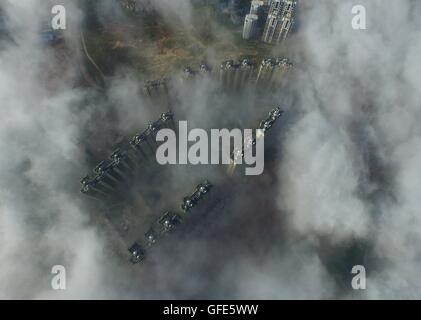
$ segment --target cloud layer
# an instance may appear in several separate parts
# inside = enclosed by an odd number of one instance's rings
[[[418,167],[421,159],[420,94],[421,4],[412,0],[392,1],[299,1],[299,29],[281,49],[274,49],[274,54],[283,53],[296,62],[296,68],[286,87],[269,98],[250,92],[241,97],[214,95],[215,83],[207,78],[188,87],[178,82],[175,86],[178,103],[173,107],[180,118],[188,118],[193,126],[208,128],[238,120],[239,125],[251,126],[267,111],[256,107],[260,101],[276,100],[290,112],[267,142],[273,157],[269,157],[265,174],[237,185],[228,183],[230,198],[215,217],[207,217],[193,225],[187,234],[160,248],[145,267],[131,266],[121,257],[119,239],[94,217],[102,210],[89,205],[78,193],[78,178],[92,166],[85,150],[106,150],[115,136],[126,136],[135,128],[155,118],[156,114],[143,99],[136,79],[127,69],[119,70],[104,93],[74,85],[82,71],[80,56],[63,56],[39,43],[38,34],[49,14],[48,7],[35,0],[1,3],[11,37],[0,40],[0,107],[2,112],[0,131],[0,223],[0,298],[265,298],[417,298],[421,297],[420,263],[421,221],[419,217],[421,180]],[[193,170],[178,168],[173,171],[167,188],[185,193],[196,176],[207,174],[224,184],[222,175],[213,169]],[[193,11],[190,1],[156,1],[156,8],[167,20],[177,16],[188,26]],[[66,6],[74,22],[65,41],[77,47],[83,11],[67,0]],[[50,289],[51,267],[56,264],[66,265],[68,289],[60,293]],[[351,267],[362,263],[367,269],[367,291],[358,292],[351,290]],[[367,12],[367,30],[353,30],[351,7],[356,4],[365,5]]]

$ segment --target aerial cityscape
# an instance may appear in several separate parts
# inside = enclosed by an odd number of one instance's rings
[[[0,133],[2,149],[0,171],[0,299],[169,299],[262,300],[297,299],[421,299],[421,196],[421,134],[418,122],[421,118],[421,92],[418,88],[421,76],[421,3],[416,0],[387,1],[373,0],[318,1],[310,0],[5,0],[0,2],[0,103],[2,110]]]

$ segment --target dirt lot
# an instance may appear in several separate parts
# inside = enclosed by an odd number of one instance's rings
[[[270,55],[273,48],[258,41],[246,41],[241,38],[242,26],[219,22],[208,8],[200,8],[194,13],[194,18],[189,25],[178,23],[171,26],[161,18],[156,16],[131,17],[124,21],[113,21],[103,28],[92,30],[86,33],[87,45],[91,55],[106,74],[111,74],[121,65],[126,65],[135,70],[140,78],[152,79],[162,77],[181,70],[186,66],[197,67],[201,62],[206,62],[211,65],[217,65],[224,60],[246,57],[257,58]]]

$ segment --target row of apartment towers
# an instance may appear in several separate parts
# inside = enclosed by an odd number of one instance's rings
[[[293,27],[295,20],[295,13],[297,4],[297,0],[253,0],[251,3],[250,13],[246,15],[243,30],[243,38],[247,40],[261,38],[262,41],[271,44],[278,44],[287,38]]]
[[[229,93],[239,91],[245,88],[253,87],[260,90],[267,91],[275,90],[281,87],[287,73],[293,66],[290,60],[286,58],[265,58],[258,65],[253,61],[248,59],[244,59],[237,61],[231,60],[227,60],[221,63],[219,67],[212,70],[207,64],[201,64],[197,70],[187,66],[182,73],[182,79],[187,83],[201,77],[207,76],[216,80],[222,90]],[[146,96],[153,97],[163,97],[168,95],[168,86],[170,86],[171,79],[165,78],[161,79],[146,81],[144,85],[143,91]]]

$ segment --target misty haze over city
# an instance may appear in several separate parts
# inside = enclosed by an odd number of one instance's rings
[[[421,299],[421,171],[421,89],[421,2],[416,0],[297,0],[293,27],[278,41],[265,39],[271,8],[264,0],[265,19],[253,34],[246,34],[245,17],[250,15],[250,1],[220,0],[56,1],[50,0],[0,0],[0,191],[0,299]],[[155,161],[153,141],[142,150],[130,143],[137,133],[146,132],[149,124],[166,124],[165,114],[173,116],[172,126],[186,120],[190,129],[253,129],[270,124],[264,135],[265,163],[262,175],[244,175],[244,165],[160,165]],[[104,200],[81,192],[81,178],[94,176],[94,168],[116,150],[128,151],[135,165],[126,168],[127,179],[108,178],[121,186]],[[143,236],[165,211],[176,212],[182,223],[151,246]],[[61,4],[66,10],[66,29],[51,32],[52,6]],[[54,290],[51,285],[53,265],[66,267],[66,290]],[[352,284],[354,266],[364,266],[366,274],[366,289],[356,291]],[[365,7],[366,29],[353,29],[353,6]],[[146,253],[141,263],[131,263],[129,249],[136,240]],[[200,196],[192,210],[179,207],[195,197],[195,189]],[[209,186],[203,194],[196,190]]]

